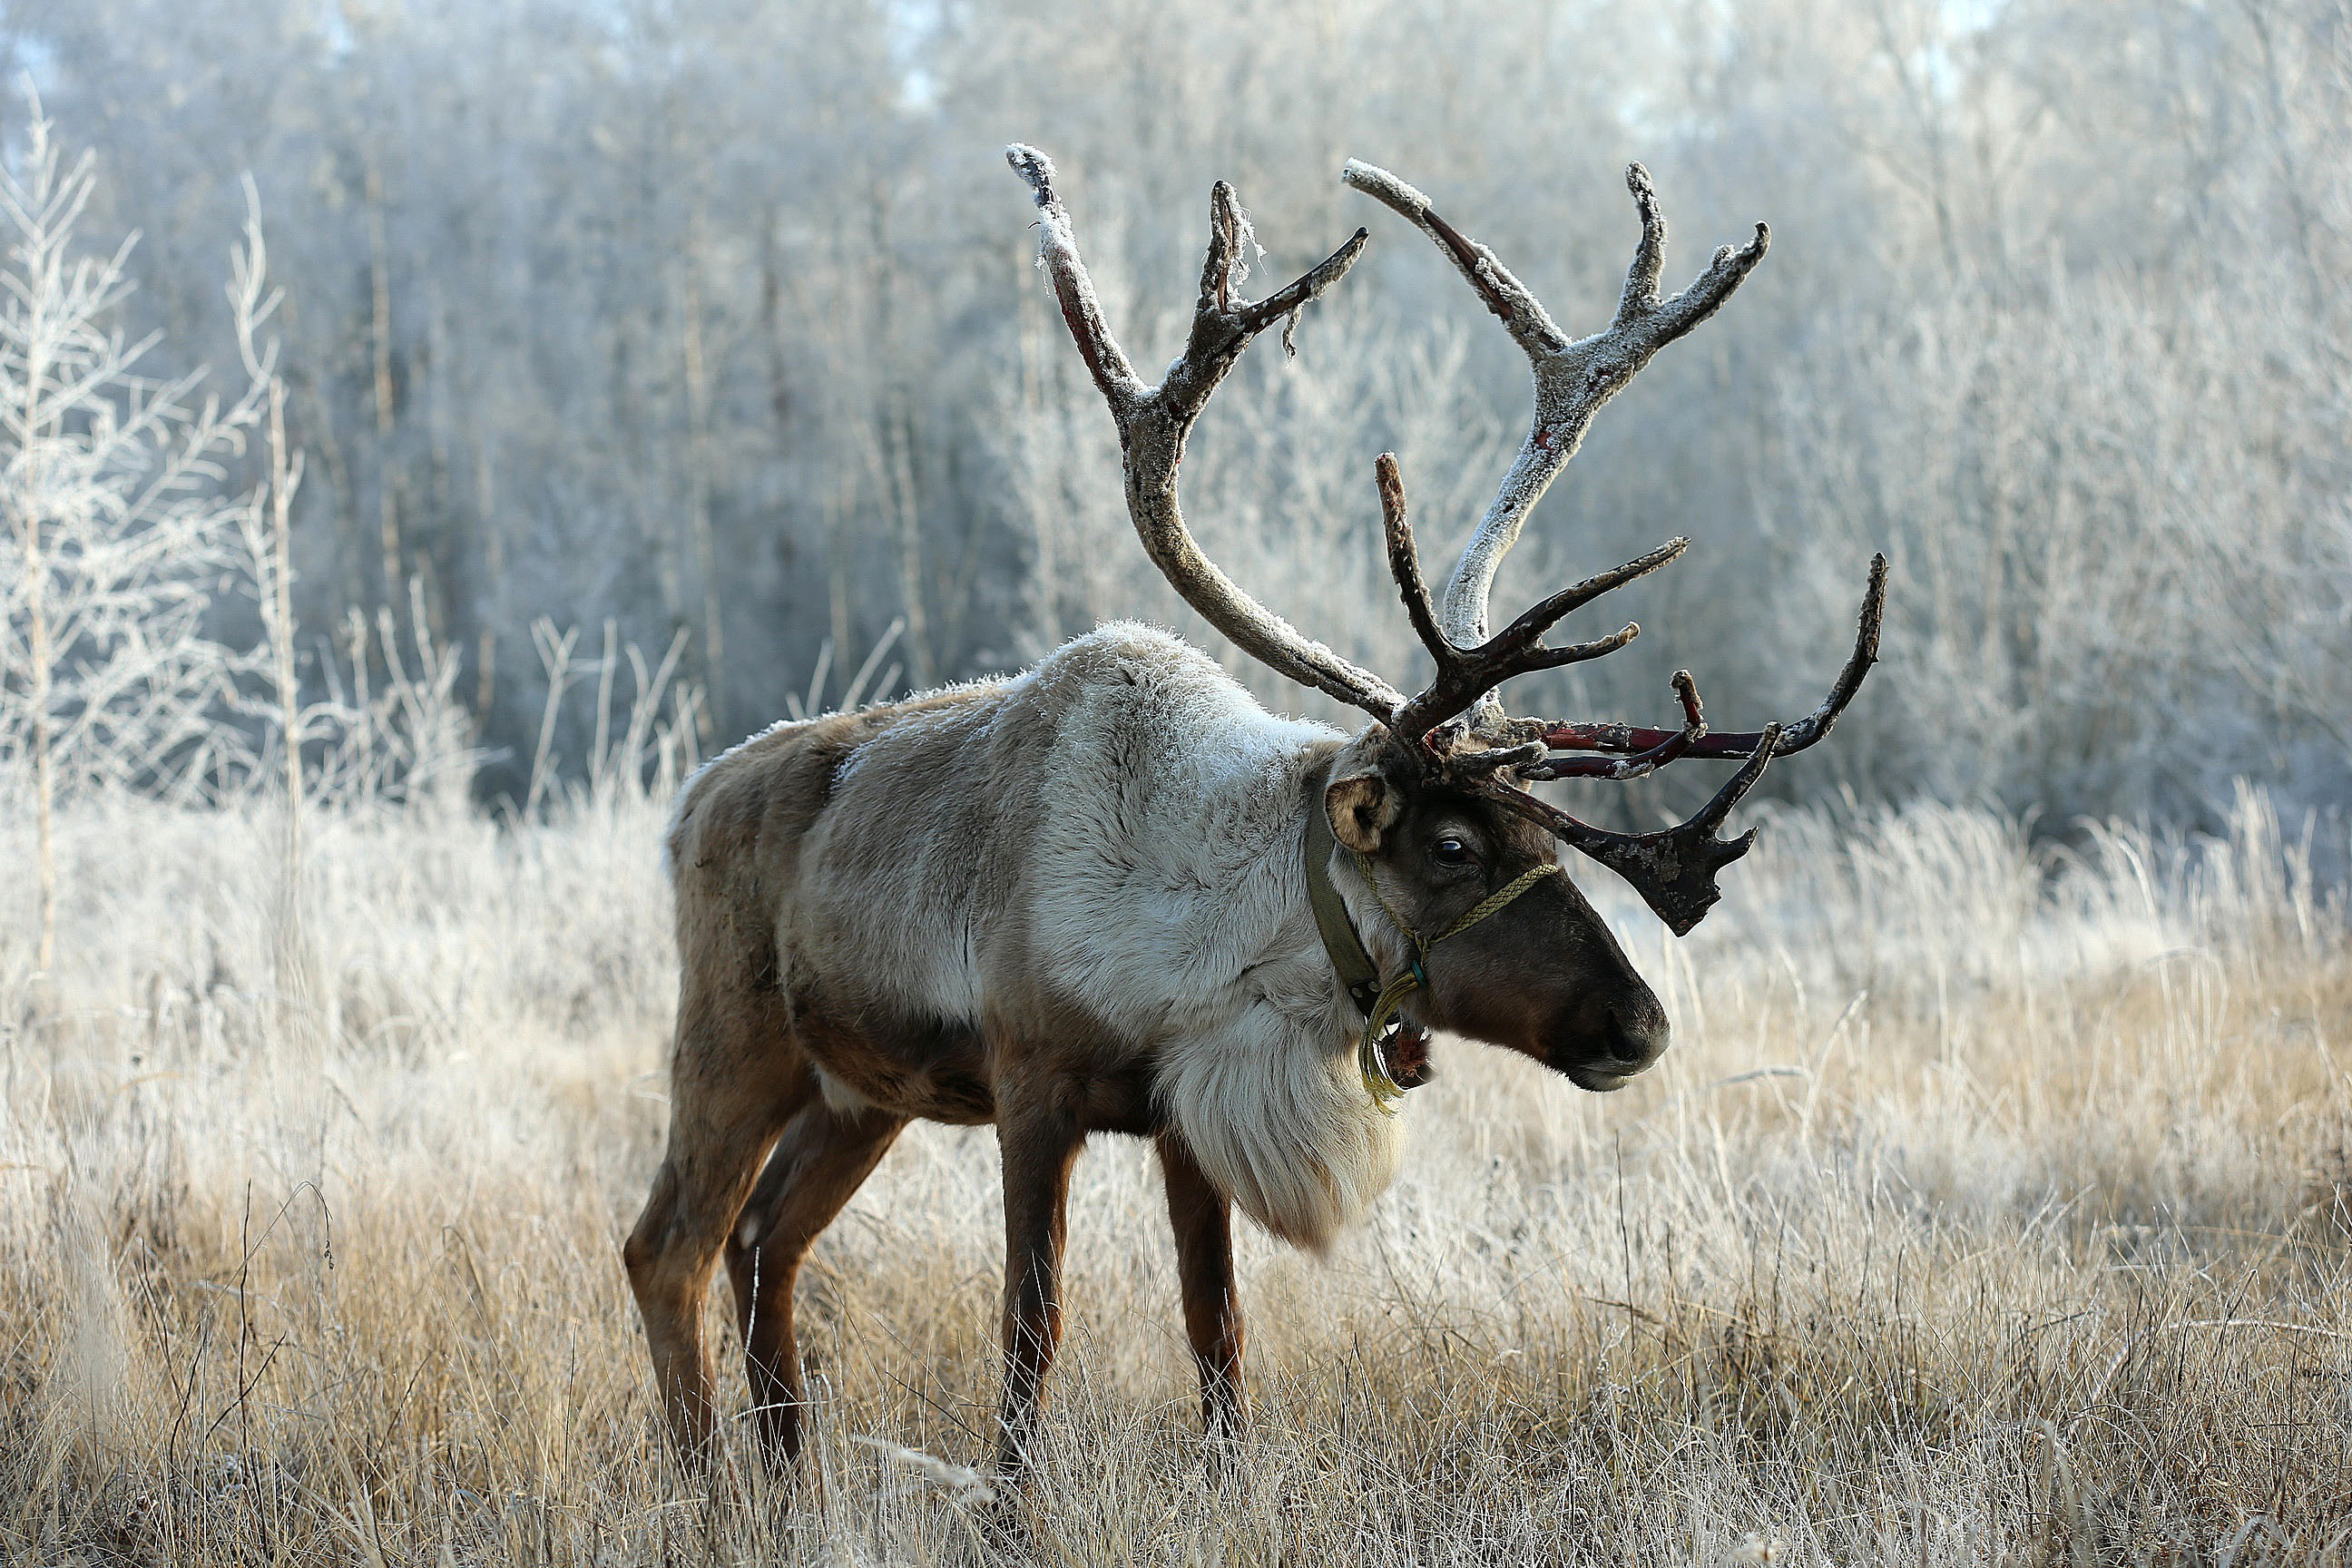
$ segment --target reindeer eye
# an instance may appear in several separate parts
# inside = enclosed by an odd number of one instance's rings
[[[1472,863],[1474,857],[1465,843],[1458,837],[1449,837],[1437,840],[1432,848],[1432,857],[1439,864],[1451,867],[1465,866]]]

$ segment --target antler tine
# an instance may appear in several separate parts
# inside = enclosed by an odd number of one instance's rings
[[[1642,557],[1556,594],[1530,609],[1499,634],[1475,647],[1458,647],[1437,624],[1422,572],[1395,455],[1382,453],[1375,464],[1390,566],[1413,628],[1437,667],[1432,684],[1389,721],[1391,729],[1406,741],[1430,743],[1433,730],[1473,707],[1499,683],[1517,675],[1561,667],[1614,652],[1639,635],[1633,623],[1606,637],[1562,647],[1546,647],[1541,637],[1557,621],[1597,596],[1672,562],[1689,543],[1679,536]],[[1541,751],[1522,756],[1515,749],[1513,759],[1532,763],[1540,759]],[[1486,761],[1486,770],[1516,763]]]
[[[1693,678],[1687,670],[1676,670],[1672,680],[1685,711],[1685,725],[1658,743],[1631,755],[1610,757],[1584,755],[1537,760],[1519,770],[1522,777],[1531,782],[1577,777],[1624,782],[1642,778],[1685,754],[1707,733],[1701,705]],[[1540,740],[1531,743],[1540,746],[1546,743]]]
[[[1238,200],[1230,185],[1219,181],[1211,196],[1211,235],[1195,315],[1185,349],[1157,387],[1143,384],[1106,324],[1066,211],[1055,191],[1052,162],[1034,148],[1015,143],[1005,150],[1008,162],[1032,189],[1039,213],[1039,265],[1050,280],[1066,322],[1120,431],[1128,510],[1146,551],[1177,592],[1216,629],[1249,655],[1286,677],[1387,721],[1404,704],[1404,698],[1381,679],[1296,629],[1230,580],[1200,549],[1181,516],[1177,473],[1190,429],[1209,398],[1255,335],[1318,298],[1350,268],[1369,238],[1362,228],[1317,268],[1266,300],[1250,305],[1232,300],[1232,275],[1242,227]]]
[[[1375,459],[1375,478],[1381,506],[1388,559],[1391,574],[1400,590],[1411,625],[1425,648],[1442,668],[1459,654],[1439,629],[1421,567],[1397,458],[1393,453],[1382,453]]]
[[[1721,897],[1715,874],[1749,851],[1758,834],[1755,828],[1727,841],[1714,836],[1731,810],[1759,778],[1771,759],[1780,732],[1778,724],[1768,726],[1749,760],[1696,816],[1674,827],[1652,834],[1624,835],[1592,826],[1518,789],[1498,782],[1489,786],[1499,800],[1541,825],[1568,845],[1604,864],[1626,880],[1676,936],[1687,934]]]
[[[1123,409],[1147,391],[1105,322],[1090,276],[1079,256],[1070,220],[1053,186],[1054,164],[1042,152],[1017,142],[1005,148],[1008,163],[1031,187],[1039,213],[1039,268],[1048,275],[1067,327],[1095,382],[1124,426]]]
[[[1343,183],[1376,199],[1416,226],[1446,253],[1487,308],[1496,314],[1531,359],[1559,352],[1570,343],[1534,293],[1520,283],[1488,247],[1461,234],[1433,211],[1427,195],[1384,169],[1350,158],[1341,171]]]
[[[1412,222],[1439,245],[1528,355],[1534,373],[1534,415],[1528,435],[1476,531],[1462,552],[1445,591],[1441,623],[1453,643],[1475,645],[1487,637],[1487,605],[1494,576],[1538,500],[1577,451],[1594,415],[1662,348],[1714,313],[1761,258],[1769,244],[1769,229],[1759,222],[1748,247],[1719,249],[1707,269],[1684,291],[1662,302],[1656,294],[1666,230],[1646,171],[1635,163],[1626,173],[1643,227],[1618,309],[1609,327],[1585,340],[1569,341],[1532,293],[1486,247],[1458,232],[1432,210],[1427,196],[1382,169],[1350,160],[1341,178]]]
[[[1827,735],[1858,690],[1870,668],[1877,659],[1883,625],[1888,563],[1884,552],[1874,552],[1864,598],[1858,616],[1856,643],[1825,700],[1812,714],[1786,726],[1774,754],[1784,755],[1805,749]]]
[[[1593,827],[1496,778],[1486,787],[1497,799],[1541,824],[1568,844],[1616,870],[1678,935],[1688,932],[1719,897],[1714,873],[1746,853],[1755,838],[1754,829],[1732,840],[1717,840],[1714,832],[1773,758],[1802,750],[1825,737],[1857,691],[1879,649],[1887,574],[1885,556],[1873,558],[1869,584],[1858,618],[1855,647],[1820,708],[1794,724],[1771,723],[1753,733],[1709,736],[1696,687],[1687,671],[1677,671],[1673,680],[1685,717],[1682,729],[1672,731],[1622,725],[1549,725],[1540,721],[1516,721],[1502,727],[1503,744],[1486,756],[1509,752],[1520,778],[1529,782],[1575,777],[1628,780],[1642,777],[1682,757],[1745,758],[1745,764],[1694,818],[1662,833],[1629,837]],[[1517,761],[1536,744],[1557,750],[1627,753],[1617,757],[1575,756]]]
[[[1885,554],[1873,556],[1868,586],[1858,616],[1855,646],[1820,707],[1804,718],[1759,731],[1706,735],[1686,746],[1680,755],[1727,759],[1750,757],[1769,734],[1775,734],[1774,756],[1786,756],[1808,748],[1827,736],[1858,690],[1879,650],[1888,567]],[[1558,723],[1517,721],[1507,728],[1514,741],[1540,740],[1552,750],[1645,755],[1676,736],[1676,732],[1622,724]],[[1622,776],[1558,760],[1541,764],[1529,777]]]

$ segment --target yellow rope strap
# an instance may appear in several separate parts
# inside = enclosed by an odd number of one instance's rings
[[[1555,863],[1535,866],[1464,914],[1435,937],[1423,940],[1387,900],[1380,887],[1368,857],[1358,850],[1353,854],[1360,872],[1390,919],[1413,945],[1414,954],[1403,970],[1382,988],[1359,1042],[1359,1071],[1375,1107],[1383,1114],[1393,1115],[1392,1103],[1406,1092],[1391,1079],[1379,1046],[1383,1031],[1399,1018],[1405,997],[1415,989],[1426,987],[1424,965],[1429,950],[1501,910],[1549,875],[1560,869]]]

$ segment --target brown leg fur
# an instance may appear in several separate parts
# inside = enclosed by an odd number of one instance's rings
[[[793,1293],[797,1274],[812,1243],[863,1184],[907,1123],[877,1108],[845,1115],[830,1110],[821,1098],[803,1103],[787,1123],[764,1172],[727,1242],[727,1256],[764,1458],[779,1472],[799,1457],[803,1386],[794,1332]]]
[[[1175,1244],[1183,1314],[1200,1382],[1205,1429],[1213,1441],[1244,1436],[1249,1424],[1249,1405],[1242,1374],[1244,1331],[1236,1292],[1229,1198],[1209,1182],[1181,1139],[1168,1132],[1157,1142]]]
[[[818,1094],[815,1079],[798,1048],[765,1010],[734,998],[688,995],[683,1002],[672,1079],[671,1120],[666,1156],[643,1212],[623,1251],[643,1321],[669,1431],[688,1464],[708,1462],[716,1416],[712,1357],[703,1331],[701,1310],[713,1271],[778,1129]]]
[[[1043,1383],[1057,1347],[1064,1319],[1059,1293],[1070,1173],[1086,1138],[1084,1127],[1062,1086],[1052,1081],[1017,1086],[1000,1078],[998,1084],[998,1132],[1002,1155],[1006,1221],[1006,1277],[1003,1331],[1006,1366],[999,1429],[998,1470],[1006,1476],[1018,1472],[1025,1462],[1041,1406]]]

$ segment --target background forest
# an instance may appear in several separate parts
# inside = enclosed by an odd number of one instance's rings
[[[1297,624],[1408,683],[1418,658],[1381,568],[1370,457],[1401,451],[1433,556],[1480,511],[1525,420],[1525,366],[1436,255],[1336,181],[1350,154],[1415,179],[1581,331],[1605,321],[1634,232],[1621,167],[1645,161],[1675,227],[1670,287],[1764,217],[1775,248],[1732,308],[1652,368],[1601,422],[1507,574],[1498,605],[1688,531],[1697,548],[1622,605],[1651,635],[1529,706],[1656,721],[1687,663],[1725,724],[1811,706],[1835,661],[1872,546],[1895,562],[1885,669],[1830,753],[1769,776],[1766,790],[1990,801],[2058,826],[2083,812],[2217,825],[2238,774],[2272,780],[2288,808],[2342,804],[2352,774],[2352,21],[2339,3],[1871,0],[1462,5],[1114,0],[1087,14],[1017,0],[614,5],[17,0],[4,41],[68,142],[100,155],[82,235],[104,250],[135,229],[121,326],[165,332],[144,374],[238,363],[221,291],[254,181],[269,244],[289,441],[310,463],[292,512],[291,601],[308,694],[324,691],[323,635],[386,606],[455,652],[449,687],[485,755],[479,792],[521,798],[535,756],[578,771],[593,747],[584,702],[539,741],[551,668],[533,622],[678,655],[708,746],[781,717],[824,658],[844,673],[902,621],[886,661],[902,688],[1015,667],[1102,617],[1141,615],[1207,637],[1130,542],[1110,427],[1032,271],[1028,209],[998,150],[1021,138],[1054,153],[1117,326],[1147,364],[1174,352],[1217,176],[1254,205],[1269,274],[1288,275],[1366,223],[1371,256],[1302,329],[1298,359],[1261,353],[1211,412],[1186,473],[1191,509],[1212,552]],[[1269,701],[1319,701],[1234,662]]]

